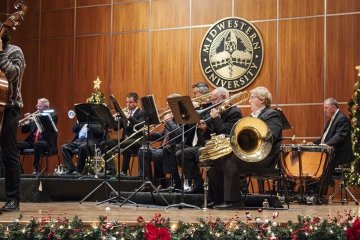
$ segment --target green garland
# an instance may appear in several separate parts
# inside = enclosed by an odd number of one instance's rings
[[[205,219],[199,219],[194,223],[182,221],[176,223],[162,217],[160,213],[156,214],[150,222],[146,223],[140,215],[137,220],[138,224],[132,225],[122,224],[117,221],[111,222],[107,222],[107,217],[103,216],[99,217],[99,225],[92,227],[85,227],[80,219],[76,216],[71,220],[65,217],[53,219],[50,217],[35,218],[31,219],[27,225],[20,224],[19,219],[8,225],[0,225],[0,239],[47,239],[52,240],[59,239],[96,240],[100,239],[153,240],[157,239],[164,240],[172,239],[177,240],[188,240],[195,239],[218,240],[223,239],[227,240],[234,239],[243,240],[247,239],[310,240],[347,239],[354,240],[360,238],[360,219],[346,212],[343,217],[338,213],[336,217],[325,220],[319,217],[306,217],[302,215],[298,216],[298,222],[294,223],[290,221],[286,224],[278,224],[275,220],[279,213],[275,212],[272,220],[263,220],[257,217],[254,222],[248,217],[251,214],[245,213],[248,221],[244,222],[240,221],[238,215],[234,218],[224,221],[217,219],[214,220],[209,217]]]
[[[360,186],[360,139],[359,141],[360,133],[360,82],[358,79],[354,85],[354,89],[352,97],[348,104],[349,119],[351,119],[352,135],[352,147],[354,156],[354,160],[350,168],[350,172],[347,176],[347,180],[349,185]],[[360,70],[360,65],[356,69]],[[359,75],[360,77],[360,72]]]

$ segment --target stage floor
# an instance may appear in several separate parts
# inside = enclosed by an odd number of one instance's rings
[[[278,211],[279,214],[275,221],[279,223],[285,223],[289,220],[297,221],[297,216],[303,214],[306,216],[320,216],[325,219],[339,214],[343,216],[350,211],[355,216],[360,215],[360,207],[353,202],[342,205],[339,203],[330,203],[327,205],[308,205],[292,203],[289,210],[264,210],[260,212],[257,210],[210,210],[182,209],[174,208],[166,210],[162,207],[157,206],[149,207],[137,207],[133,205],[127,204],[121,207],[119,205],[106,203],[106,204],[97,205],[96,202],[85,202],[81,204],[78,202],[58,202],[36,203],[25,202],[21,204],[21,208],[20,212],[4,213],[0,216],[0,224],[6,224],[15,221],[22,214],[21,222],[27,222],[33,217],[40,218],[45,217],[46,219],[50,217],[54,219],[65,216],[71,219],[76,215],[87,225],[94,226],[98,223],[99,216],[107,216],[109,221],[117,220],[124,223],[136,224],[138,216],[142,216],[146,222],[151,220],[155,213],[160,213],[165,218],[170,218],[170,220],[175,222],[180,221],[195,221],[199,218],[206,218],[210,217],[213,219],[218,217],[223,220],[227,220],[231,218],[237,218],[242,221],[246,221],[246,213],[249,212],[255,221],[255,217],[259,217],[262,219],[271,219],[274,212]]]

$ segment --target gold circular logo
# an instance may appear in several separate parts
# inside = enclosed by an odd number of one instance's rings
[[[263,44],[261,36],[259,32],[253,24],[241,18],[232,17],[221,20],[214,24],[206,33],[202,42],[200,52],[200,63],[203,74],[210,84],[216,87],[224,87],[231,92],[238,91],[247,87],[250,83],[254,81],[260,71],[263,60]]]

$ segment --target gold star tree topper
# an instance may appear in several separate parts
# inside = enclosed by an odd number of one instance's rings
[[[99,75],[96,80],[92,83],[94,83],[94,89],[96,90],[100,89],[100,86],[101,82],[99,78]]]
[[[358,76],[360,76],[360,66],[356,66],[355,68],[359,71]]]

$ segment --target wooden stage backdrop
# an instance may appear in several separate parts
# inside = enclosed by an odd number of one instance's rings
[[[208,28],[219,19],[234,16],[244,18],[252,22],[260,30],[264,43],[265,55],[263,67],[258,77],[248,89],[262,85],[268,87],[273,95],[273,104],[282,108],[294,128],[284,132],[285,137],[295,134],[298,140],[320,136],[325,120],[321,104],[325,98],[334,97],[341,102],[341,109],[347,112],[347,103],[351,96],[356,75],[355,66],[360,64],[360,0],[146,0],[27,0],[29,10],[24,22],[13,35],[13,42],[22,47],[27,63],[23,84],[23,93],[25,104],[22,113],[34,111],[37,97],[47,97],[59,115],[59,147],[72,139],[71,127],[75,120],[68,119],[67,112],[73,108],[74,103],[84,102],[93,90],[93,81],[99,76],[102,82],[101,89],[107,97],[113,93],[125,107],[125,95],[132,90],[142,95],[153,94],[159,108],[165,108],[166,96],[174,92],[187,95],[191,95],[193,83],[204,80],[199,64],[199,50],[202,39]],[[1,12],[13,12],[13,0],[4,0],[0,7]],[[248,115],[249,111],[245,106],[244,113]],[[28,172],[32,163],[27,163]]]

